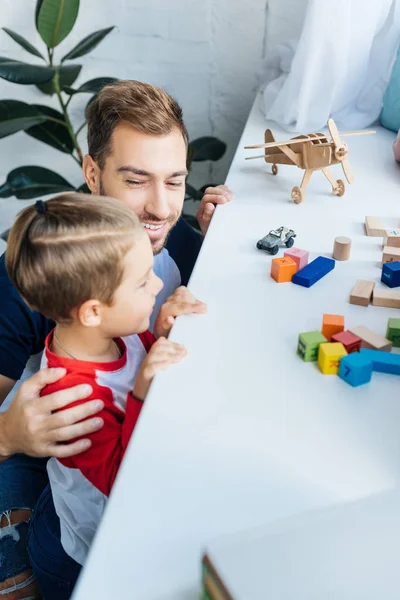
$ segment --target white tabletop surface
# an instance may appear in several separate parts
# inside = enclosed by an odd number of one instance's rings
[[[290,199],[291,187],[300,183],[303,172],[294,167],[282,166],[275,178],[263,160],[245,161],[244,145],[262,142],[266,125],[257,99],[250,115],[226,182],[235,194],[231,204],[217,210],[188,287],[209,306],[207,315],[181,318],[174,327],[171,338],[185,344],[190,354],[184,362],[158,377],[151,388],[74,600],[125,598],[145,600],[193,600],[199,597],[202,553],[211,539],[315,508],[321,508],[394,488],[400,482],[400,378],[375,372],[371,383],[354,389],[335,376],[322,376],[315,363],[305,363],[295,355],[299,332],[320,329],[323,313],[345,314],[346,328],[362,324],[384,335],[388,317],[400,315],[399,311],[370,306],[366,308],[348,304],[349,293],[357,279],[374,279],[380,288],[381,239],[364,236],[364,215],[380,215],[387,227],[400,226],[400,168],[394,161],[391,147],[395,134],[381,128],[376,135],[347,138],[356,182],[338,199],[321,173],[313,174],[304,202],[296,206]],[[310,250],[310,259],[320,255],[331,256],[335,236],[351,236],[353,243],[350,261],[337,264],[334,270],[309,290],[290,283],[278,284],[269,276],[271,257],[255,249],[255,242],[270,230],[284,224],[297,232],[296,247]],[[334,166],[334,175],[344,179],[340,166]],[[274,127],[278,140],[288,136]]]

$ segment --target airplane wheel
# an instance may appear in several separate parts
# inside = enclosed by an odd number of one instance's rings
[[[276,164],[273,164],[272,167],[272,171],[273,175],[277,175],[278,171],[278,168]]]
[[[303,198],[302,193],[300,188],[296,186],[292,188],[291,197],[294,203],[298,204],[299,202],[300,204]]]
[[[333,188],[333,193],[339,197],[340,197],[344,194],[345,190],[345,185],[343,181],[343,180],[338,179],[340,180],[337,180],[337,184],[335,188]]]

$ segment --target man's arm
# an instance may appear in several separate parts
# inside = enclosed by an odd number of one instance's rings
[[[14,379],[11,379],[2,375],[0,375],[0,407],[3,402],[14,386],[16,382]]]
[[[72,456],[88,449],[91,445],[91,441],[85,437],[101,429],[104,423],[100,417],[90,418],[104,408],[104,404],[98,398],[60,412],[56,412],[70,404],[86,398],[92,394],[92,386],[82,385],[69,388],[40,398],[40,393],[44,387],[57,381],[65,375],[65,369],[43,369],[22,384],[15,396],[8,410],[0,415],[0,463],[15,453],[23,453],[33,456],[43,457],[50,456],[61,458]],[[77,438],[82,438],[70,443],[65,443]]]

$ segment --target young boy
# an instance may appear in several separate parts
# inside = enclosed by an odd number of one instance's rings
[[[182,359],[186,354],[185,348],[162,337],[156,340],[148,330],[150,316],[163,282],[153,273],[153,255],[149,238],[132,209],[117,200],[77,194],[65,194],[45,202],[40,201],[20,213],[10,233],[6,255],[6,266],[11,280],[28,305],[55,321],[55,329],[47,336],[42,366],[65,368],[67,374],[57,383],[47,386],[43,395],[82,383],[90,384],[93,393],[85,401],[95,398],[104,401],[104,409],[100,414],[105,424],[101,430],[91,435],[91,448],[84,453],[67,459],[51,459],[47,465],[55,506],[61,522],[61,539],[65,551],[81,566],[84,562],[153,377],[157,372]],[[155,337],[167,334],[173,321],[162,309],[154,327]]]

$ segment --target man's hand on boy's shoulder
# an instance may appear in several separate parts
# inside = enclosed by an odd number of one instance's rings
[[[185,287],[181,286],[171,295],[161,307],[154,326],[154,334],[156,338],[162,337],[167,337],[174,323],[176,317],[186,314],[203,314],[207,311],[207,307],[205,303],[195,298],[193,294]]]
[[[104,423],[102,418],[89,418],[102,410],[104,403],[99,400],[93,400],[56,412],[70,404],[88,397],[92,392],[91,386],[81,385],[55,392],[46,396],[40,396],[41,392],[46,386],[59,380],[65,375],[65,369],[43,369],[24,382],[14,397],[8,410],[0,415],[0,460],[16,453],[24,453],[31,456],[42,457],[53,456],[59,458],[63,458],[79,454],[90,447],[91,441],[84,437],[100,429]]]
[[[196,215],[198,221],[203,235],[205,235],[207,231],[214,213],[216,205],[220,204],[224,204],[232,200],[233,193],[226,185],[218,185],[220,186],[206,188],[205,192]]]

